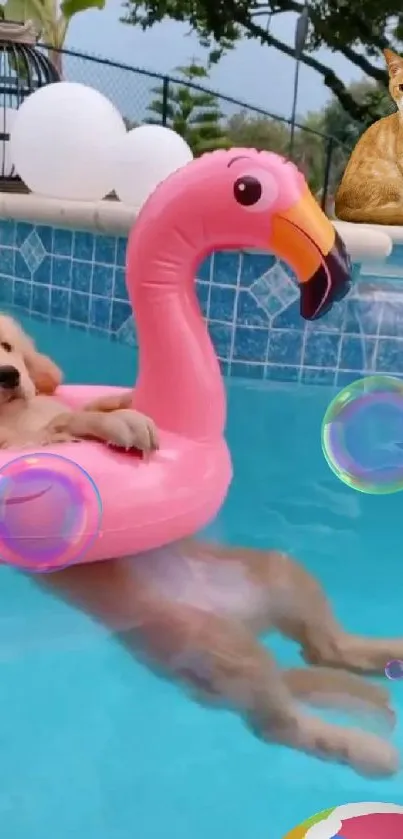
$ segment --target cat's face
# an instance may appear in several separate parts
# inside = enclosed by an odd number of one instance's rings
[[[384,53],[389,73],[389,91],[399,110],[399,111],[403,112],[403,58],[395,53],[391,50],[385,48]]]

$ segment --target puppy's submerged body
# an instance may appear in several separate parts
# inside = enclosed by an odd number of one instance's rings
[[[305,569],[285,554],[204,544],[188,540],[138,556],[72,567],[49,575],[35,575],[35,582],[71,602],[110,628],[128,648],[168,675],[182,681],[200,699],[217,702],[239,713],[262,739],[283,743],[319,756],[348,764],[365,774],[389,775],[397,770],[398,759],[395,749],[384,739],[364,731],[332,725],[304,712],[303,702],[371,708],[390,724],[393,720],[386,690],[346,671],[382,673],[388,660],[403,657],[403,639],[368,639],[346,633],[336,621],[320,587]],[[131,410],[131,394],[99,400],[83,411],[68,410],[54,394],[62,374],[50,359],[38,353],[31,341],[12,319],[0,315],[0,447],[36,446],[88,437],[149,452],[158,447],[157,432],[151,419]],[[258,642],[258,634],[273,628],[300,643],[304,659],[313,667],[280,672],[268,650]]]
[[[393,746],[380,737],[368,732],[330,724],[305,712],[304,704],[341,707],[359,712],[373,711],[391,726],[394,720],[385,689],[359,677],[356,673],[383,673],[386,661],[403,656],[403,640],[377,640],[351,635],[339,626],[318,584],[298,563],[284,554],[213,545],[187,540],[167,547],[132,557],[68,569],[36,580],[108,626],[130,651],[164,674],[183,683],[198,700],[217,703],[242,715],[249,726],[264,740],[289,745],[320,757],[348,764],[365,775],[390,775],[398,769],[398,756]],[[268,650],[259,641],[258,634],[276,629],[300,644],[303,657],[312,667],[280,671]]]

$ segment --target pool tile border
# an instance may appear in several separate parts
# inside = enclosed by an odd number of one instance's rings
[[[300,318],[296,282],[290,268],[269,254],[230,251],[213,253],[198,268],[196,286],[198,298],[223,370],[228,375],[254,379],[335,385],[342,386],[370,372],[386,373],[403,377],[403,244],[397,243],[383,264],[368,262],[354,266],[355,282],[353,293],[319,322],[305,323]],[[136,335],[125,285],[125,266],[126,238],[11,221],[0,221],[0,305],[13,307],[50,320],[67,322],[79,328],[110,336],[113,340],[136,345]]]

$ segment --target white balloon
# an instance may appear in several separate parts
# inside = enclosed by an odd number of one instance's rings
[[[11,156],[18,174],[31,191],[44,196],[63,199],[96,201],[101,199],[113,189],[113,159],[115,144],[127,133],[122,117],[110,101],[95,89],[78,83],[58,82],[39,88],[22,103],[13,124],[10,138]]]
[[[171,129],[157,125],[142,125],[127,132],[126,136],[120,140],[115,152],[114,180],[113,187],[119,199],[126,204],[133,205],[139,209],[158,184],[166,178],[173,172],[185,165],[194,158],[191,149],[182,137]]]

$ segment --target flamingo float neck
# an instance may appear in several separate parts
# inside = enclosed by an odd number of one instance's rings
[[[150,219],[148,211],[138,219],[128,246],[127,265],[128,278],[133,278],[131,298],[136,320],[139,350],[139,375],[136,387],[136,408],[152,416],[161,428],[194,439],[203,440],[223,435],[226,416],[226,402],[224,386],[219,366],[196,296],[195,278],[198,266],[203,257],[210,249],[189,212],[186,225],[178,226],[175,222],[175,215],[168,210],[160,217]],[[212,413],[205,408],[212,404],[216,407]]]
[[[226,417],[226,397],[219,366],[196,296],[195,279],[198,266],[204,257],[213,250],[243,248],[274,251],[287,258],[299,277],[301,283],[326,277],[323,292],[314,288],[314,294],[322,304],[330,298],[329,271],[323,272],[325,261],[335,242],[335,230],[321,212],[308,191],[303,177],[293,165],[274,154],[245,149],[208,153],[173,174],[156,189],[142,209],[129,237],[127,256],[127,286],[136,320],[139,348],[139,375],[136,387],[135,405],[137,409],[149,414],[162,429],[196,440],[204,441],[222,436]]]

